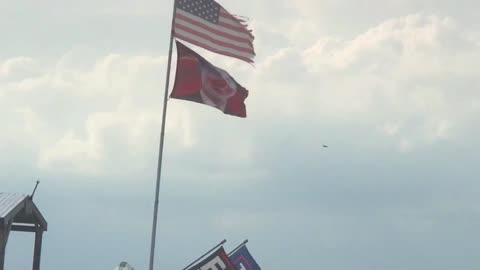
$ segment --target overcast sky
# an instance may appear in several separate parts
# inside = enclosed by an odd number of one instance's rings
[[[422,270],[479,269],[480,261],[478,254],[480,218],[480,124],[480,81],[478,65],[480,61],[480,2],[471,0],[282,0],[244,1],[224,0],[220,3],[232,13],[247,16],[254,31],[257,56],[255,66],[193,48],[212,62],[225,69],[251,92],[247,100],[248,119],[229,117],[210,107],[178,100],[169,101],[156,255],[157,269],[181,269],[225,237],[227,252],[248,237],[250,251],[264,270],[318,269],[341,270],[359,269]],[[147,269],[165,72],[173,1],[157,0],[12,1],[0,0],[0,117],[3,127],[0,137],[0,192],[30,193],[38,177],[42,181],[34,199],[50,225],[44,239],[42,268],[50,270],[112,269],[124,259],[138,269]],[[33,235],[13,233],[8,243],[6,270],[31,270]]]

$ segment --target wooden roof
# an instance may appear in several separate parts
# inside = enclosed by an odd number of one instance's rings
[[[18,223],[22,224],[26,224],[39,225],[42,230],[46,232],[48,224],[30,197],[26,195],[6,193],[0,192],[0,226],[4,226],[8,224]]]

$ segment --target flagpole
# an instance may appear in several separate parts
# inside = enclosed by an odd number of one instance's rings
[[[162,167],[163,154],[164,144],[165,131],[167,108],[168,94],[170,79],[171,66],[173,45],[174,36],[173,35],[173,27],[175,15],[176,5],[176,0],[174,0],[173,8],[172,21],[170,31],[170,38],[168,59],[166,75],[165,88],[163,106],[162,119],[158,158],[157,173],[156,182],[155,197],[153,214],[153,218],[151,238],[151,246],[150,253],[149,270],[153,270],[154,264],[154,258],[156,239],[156,235],[158,212],[159,196]]]
[[[246,240],[230,252],[228,255],[229,256],[231,255],[239,249],[248,243],[248,239],[246,239]]]
[[[208,251],[191,263],[182,270],[186,270],[190,267],[196,263],[204,257],[219,247],[226,243],[227,240],[225,239],[222,241],[214,247]]]

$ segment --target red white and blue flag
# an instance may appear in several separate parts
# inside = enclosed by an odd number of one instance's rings
[[[255,53],[253,43],[254,37],[243,20],[234,16],[227,11],[219,4],[213,0],[175,0],[175,11],[173,29],[174,36],[178,38],[213,52],[243,60],[252,64]]]
[[[261,269],[257,263],[248,250],[246,246],[243,246],[237,250],[232,254],[229,256],[231,261],[234,265],[236,270],[261,270]]]

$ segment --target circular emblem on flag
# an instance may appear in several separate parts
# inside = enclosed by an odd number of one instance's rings
[[[203,86],[200,94],[204,102],[209,105],[216,107],[223,111],[225,111],[229,98],[235,95],[236,91],[236,83],[232,79],[224,70],[218,69],[213,70],[203,67],[201,74],[202,82]]]

